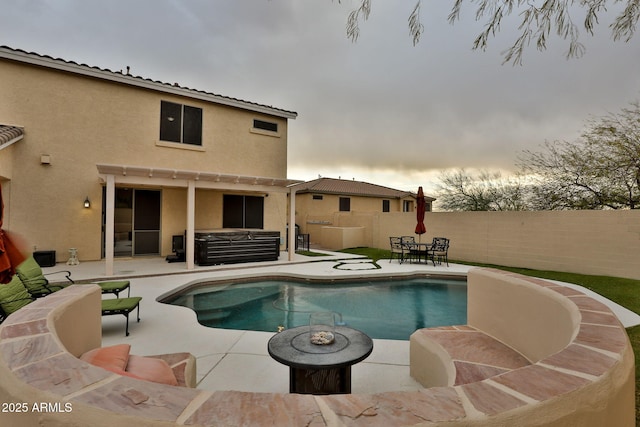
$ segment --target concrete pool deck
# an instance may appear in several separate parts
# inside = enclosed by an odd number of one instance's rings
[[[72,271],[72,278],[77,281],[95,281],[125,278],[131,281],[131,295],[143,297],[140,308],[141,323],[136,323],[134,312],[130,317],[130,337],[124,335],[125,319],[121,316],[103,317],[103,346],[124,343],[131,344],[133,354],[144,355],[188,351],[197,358],[197,372],[198,388],[211,391],[226,390],[288,393],[289,369],[273,360],[267,353],[267,342],[274,333],[230,330],[208,328],[198,324],[195,314],[190,309],[163,304],[156,301],[158,297],[180,286],[204,279],[222,279],[248,275],[257,276],[287,274],[334,278],[421,273],[465,275],[470,267],[452,264],[448,267],[419,264],[400,264],[396,261],[380,260],[378,270],[371,262],[344,254],[329,254],[325,257],[308,257],[296,255],[293,262],[288,262],[286,253],[282,253],[279,261],[271,263],[257,263],[197,268],[187,272],[184,263],[169,263],[158,257],[115,261],[115,277],[104,277],[104,262],[84,262],[76,266],[59,265],[44,269],[46,273],[66,269]],[[364,361],[354,366],[352,373],[353,393],[375,393],[387,391],[410,391],[424,388],[409,376],[409,341],[375,340],[373,353]],[[626,327],[640,323],[640,316],[597,296],[613,310]]]

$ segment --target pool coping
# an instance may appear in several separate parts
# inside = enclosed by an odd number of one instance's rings
[[[466,274],[441,273],[425,272],[405,272],[407,273],[385,274],[370,274],[365,277],[341,276],[333,276],[329,278],[321,276],[317,276],[311,277],[306,275],[279,273],[275,274],[247,275],[234,276],[233,278],[209,279],[202,279],[194,280],[162,294],[156,298],[156,302],[164,304],[186,308],[191,310],[197,314],[196,310],[191,307],[179,304],[173,304],[169,301],[181,294],[190,292],[201,288],[205,288],[211,286],[231,286],[242,284],[251,283],[255,281],[277,281],[292,282],[292,284],[315,284],[322,283],[328,286],[346,283],[365,283],[373,281],[412,279],[440,279],[466,282],[467,278]],[[408,336],[406,340],[394,338],[373,338],[396,341],[408,341]],[[280,330],[266,331],[267,332],[274,333]],[[216,327],[204,325],[203,326],[216,329]],[[257,332],[266,332],[264,331],[254,331]]]

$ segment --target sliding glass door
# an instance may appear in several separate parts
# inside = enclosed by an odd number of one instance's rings
[[[134,190],[133,229],[133,255],[160,255],[160,214],[161,206],[160,191],[150,190]]]
[[[160,255],[160,224],[161,202],[161,191],[155,190],[120,188],[116,188],[115,195],[114,226],[114,257],[129,257],[139,255]],[[104,210],[107,203],[103,203]],[[106,218],[105,211],[102,218]]]

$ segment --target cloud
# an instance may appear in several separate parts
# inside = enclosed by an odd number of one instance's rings
[[[547,140],[575,140],[590,115],[600,116],[618,110],[639,97],[640,43],[613,43],[607,26],[615,11],[605,12],[594,36],[582,35],[588,53],[580,60],[564,60],[567,42],[552,36],[547,51],[537,52],[532,45],[525,54],[523,66],[502,65],[501,51],[513,43],[519,18],[513,14],[485,52],[470,49],[484,22],[475,22],[473,5],[468,5],[460,22],[448,24],[449,2],[423,2],[421,18],[426,30],[419,44],[413,47],[406,22],[413,5],[374,0],[370,20],[361,23],[361,37],[353,44],[345,35],[346,16],[359,2],[281,0],[242,2],[235,0],[154,0],[90,2],[80,0],[30,1],[5,4],[0,20],[4,45],[116,70],[130,66],[133,74],[296,111],[300,115],[289,123],[289,177],[313,178],[324,171],[351,177],[366,176],[370,181],[384,185],[393,182],[403,189],[416,187],[445,169],[460,167],[512,169],[521,150],[537,150]]]

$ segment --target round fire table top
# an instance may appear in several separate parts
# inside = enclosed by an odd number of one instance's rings
[[[268,351],[271,357],[281,363],[294,368],[303,369],[326,369],[350,366],[363,360],[369,356],[373,349],[373,342],[371,338],[362,332],[354,329],[342,326],[336,326],[334,332],[335,340],[330,344],[322,345],[312,344],[310,340],[310,329],[308,325],[280,331],[268,341]]]

